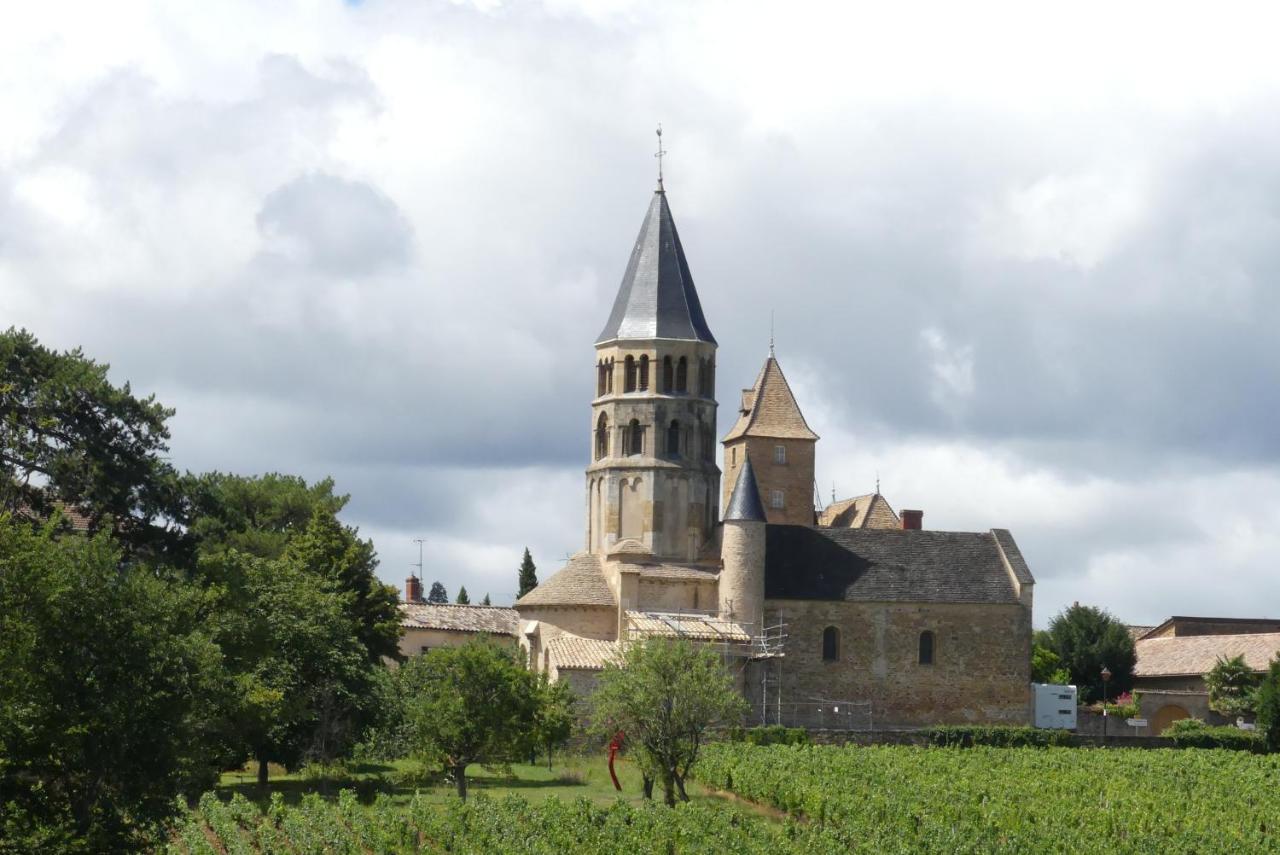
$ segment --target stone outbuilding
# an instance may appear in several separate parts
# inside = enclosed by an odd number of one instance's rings
[[[1280,652],[1280,620],[1175,616],[1148,630],[1135,641],[1137,657],[1134,674],[1134,689],[1139,695],[1140,715],[1148,721],[1146,732],[1157,736],[1172,722],[1185,718],[1197,718],[1213,724],[1234,724],[1236,719],[1222,716],[1210,709],[1205,676],[1221,660],[1241,656],[1253,672],[1264,673]]]

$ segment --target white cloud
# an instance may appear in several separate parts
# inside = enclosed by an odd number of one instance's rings
[[[769,309],[778,309],[779,353],[820,443],[818,483],[864,493],[880,472],[891,500],[924,508],[931,526],[1013,528],[1040,577],[1038,621],[1071,599],[1100,603],[1135,621],[1175,609],[1252,613],[1275,592],[1267,572],[1277,494],[1280,275],[1280,126],[1273,4],[1085,4],[1062,10],[1032,4],[736,3],[298,3],[26,4],[0,30],[0,317],[59,347],[81,346],[139,389],[175,406],[173,454],[180,467],[332,474],[355,496],[348,517],[376,539],[386,579],[400,583],[420,535],[435,543],[431,568],[452,590],[507,592],[521,548],[531,545],[544,575],[581,542],[581,468],[586,461],[592,339],[605,317],[653,181],[652,125],[665,122],[670,196],[720,351],[720,395],[726,415],[763,358]]]

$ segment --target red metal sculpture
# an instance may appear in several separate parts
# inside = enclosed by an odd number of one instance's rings
[[[622,788],[615,772],[614,765],[615,757],[622,747],[625,736],[624,732],[620,730],[614,736],[608,746],[608,765],[611,778],[616,790],[621,791]]]

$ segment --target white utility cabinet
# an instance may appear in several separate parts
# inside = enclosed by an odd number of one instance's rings
[[[1033,683],[1034,711],[1034,725],[1039,728],[1073,729],[1077,728],[1077,686]]]

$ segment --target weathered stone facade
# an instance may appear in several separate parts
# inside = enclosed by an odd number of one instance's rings
[[[799,439],[746,436],[725,445],[724,502],[728,502],[729,492],[745,460],[749,458],[755,471],[757,483],[769,524],[815,525],[814,493],[815,441]]]
[[[1030,663],[1031,613],[1019,604],[887,603],[770,600],[770,619],[788,627],[779,688],[784,709],[795,710],[796,718],[813,718],[813,709],[821,701],[870,704],[868,719],[877,727],[910,726],[944,723],[1027,723],[1030,716]],[[923,632],[933,632],[932,664],[920,663],[920,637]],[[834,626],[837,633],[836,658],[824,660],[824,633]],[[747,695],[757,708],[761,701],[758,680]]]

